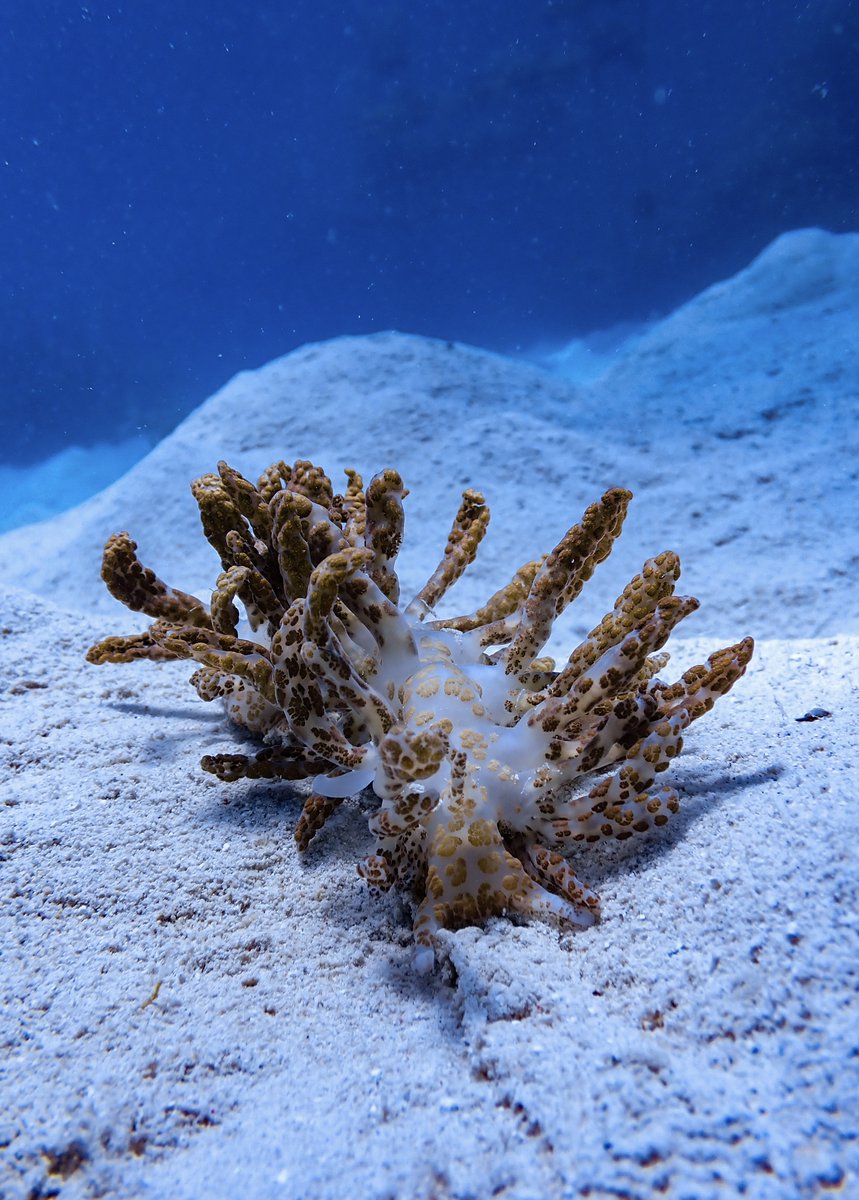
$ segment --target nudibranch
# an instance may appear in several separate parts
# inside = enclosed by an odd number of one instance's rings
[[[632,494],[619,487],[605,492],[549,553],[520,567],[509,582],[471,614],[439,619],[436,606],[473,560],[490,521],[481,493],[465,491],[439,564],[412,600],[402,606],[395,561],[404,534],[403,480],[392,468],[377,474],[366,489],[357,471],[347,470],[345,491],[336,495],[324,470],[304,460],[274,464],[253,484],[224,463],[192,484],[205,534],[223,565],[209,603],[169,587],[140,562],[127,532],[110,537],[104,552],[102,578],[117,600],[156,619],[147,632],[102,640],[88,651],[90,663],[191,658],[200,664],[190,680],[203,700],[223,699],[230,719],[260,737],[264,745],[254,756],[232,753],[205,756],[200,766],[220,779],[313,780],[294,834],[303,850],[343,800],[371,786],[379,802],[369,821],[377,849],[358,869],[374,892],[401,885],[416,898],[415,939],[417,968],[431,968],[439,929],[480,923],[493,914],[532,914],[577,927],[593,923],[599,899],[575,874],[567,855],[579,844],[632,836],[662,825],[678,810],[677,792],[657,780],[681,749],[685,730],[742,676],[754,649],[750,637],[717,652],[670,684],[658,678],[669,658],[662,649],[675,625],[697,608],[697,600],[674,595],[680,562],[672,551],[652,557],[624,589],[613,608],[559,667],[543,653],[555,620],[577,596],[620,532]]]

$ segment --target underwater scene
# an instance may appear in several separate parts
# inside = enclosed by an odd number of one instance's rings
[[[96,4],[8,1],[0,41],[4,85],[2,207],[5,220],[0,403],[0,530],[78,502],[120,474],[238,371],[256,367],[309,341],[395,329],[527,357],[573,377],[597,374],[628,335],[750,263],[780,233],[813,225],[836,233],[856,229],[859,164],[859,14],[852,0],[791,4],[734,0],[696,5],[632,0],[543,0],[533,3],[360,0],[345,4],[207,4],[204,19],[196,3]]]
[[[0,20],[3,245],[0,403],[0,1200],[270,1200],[513,1200],[859,1196],[859,816],[855,762],[859,720],[859,2],[627,0],[61,3],[8,0]]]

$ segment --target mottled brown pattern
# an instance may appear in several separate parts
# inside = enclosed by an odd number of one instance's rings
[[[226,753],[204,756],[202,767],[222,780],[314,780],[294,833],[302,851],[345,798],[371,784],[379,803],[369,822],[378,847],[358,868],[374,894],[399,884],[416,899],[415,938],[419,968],[431,966],[441,930],[517,911],[577,926],[592,923],[599,902],[565,857],[570,850],[609,837],[624,839],[663,825],[679,806],[675,790],[656,782],[682,748],[685,730],[740,678],[753,652],[751,638],[720,651],[670,685],[657,677],[669,661],[663,647],[674,627],[697,607],[697,600],[673,595],[681,568],[672,551],[648,560],[605,616],[559,670],[542,652],[557,616],[574,600],[620,532],[631,494],[616,487],[591,506],[549,554],[527,561],[508,583],[472,614],[435,619],[433,610],[474,559],[489,522],[489,511],[480,492],[465,491],[440,563],[410,603],[400,608],[396,560],[403,536],[403,482],[395,470],[383,471],[364,489],[360,474],[349,469],[344,494],[336,494],[324,471],[305,460],[272,464],[254,485],[224,463],[192,484],[205,532],[223,564],[208,605],[169,587],[139,561],[129,534],[117,534],[106,545],[103,574],[110,591],[130,607],[157,618],[146,633],[103,640],[87,656],[94,663],[187,657],[200,664],[191,681],[203,700],[222,699],[230,718],[266,742],[256,755]]]
[[[195,597],[169,587],[150,569],[143,566],[136,557],[137,545],[125,531],[110,537],[104,549],[102,577],[110,593],[129,608],[152,617],[185,621],[204,625],[208,623],[205,605]]]

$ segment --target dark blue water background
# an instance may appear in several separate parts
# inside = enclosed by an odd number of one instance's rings
[[[123,4],[6,0],[0,20],[0,210],[3,222],[0,310],[0,460],[25,463],[63,447],[145,431],[154,441],[239,368],[260,364],[308,340],[393,327],[511,351],[664,312],[712,281],[736,271],[781,231],[810,223],[841,231],[859,226],[859,4],[844,0],[701,0],[451,0],[253,3],[219,0],[137,0]]]

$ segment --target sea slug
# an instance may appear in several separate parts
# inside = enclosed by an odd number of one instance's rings
[[[101,574],[113,596],[156,620],[146,633],[104,639],[88,651],[90,663],[190,658],[201,664],[190,680],[203,700],[223,699],[230,718],[259,736],[264,746],[254,757],[228,753],[203,757],[201,766],[221,779],[313,779],[294,836],[302,850],[343,799],[371,786],[379,802],[369,823],[378,848],[358,869],[374,891],[402,885],[416,898],[416,966],[432,968],[439,929],[479,923],[493,915],[524,912],[583,927],[593,921],[599,899],[576,875],[566,855],[578,845],[661,827],[679,807],[676,792],[658,780],[681,749],[685,730],[741,677],[753,653],[751,637],[718,651],[670,685],[658,677],[669,659],[662,649],[675,625],[698,607],[696,600],[673,595],[680,569],[677,555],[667,551],[647,561],[608,613],[561,666],[542,654],[555,620],[577,596],[620,532],[632,494],[618,487],[605,492],[549,554],[520,566],[510,581],[473,613],[438,620],[436,605],[474,559],[490,517],[481,493],[465,491],[440,563],[414,598],[402,606],[395,562],[403,535],[405,486],[396,470],[384,470],[366,487],[353,469],[339,495],[322,469],[302,460],[274,463],[254,485],[224,463],[192,484],[204,531],[223,564],[209,603],[169,587],[140,562],[127,532],[109,538]]]

